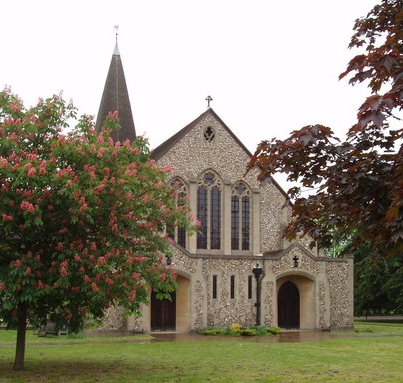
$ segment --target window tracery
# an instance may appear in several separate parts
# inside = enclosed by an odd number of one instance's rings
[[[214,129],[210,126],[208,126],[204,131],[204,137],[207,142],[211,142],[213,141],[215,137],[215,133]]]

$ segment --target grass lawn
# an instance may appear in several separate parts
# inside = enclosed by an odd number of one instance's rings
[[[11,382],[49,383],[66,382],[72,383],[79,382],[121,383],[128,382],[184,382],[188,383],[215,382],[277,382],[321,382],[403,382],[403,368],[400,362],[403,344],[403,323],[381,323],[357,322],[355,326],[357,332],[349,334],[351,338],[344,338],[345,334],[330,340],[298,343],[256,342],[250,339],[235,338],[230,341],[221,342],[219,338],[213,341],[187,342],[149,342],[148,337],[138,338],[137,342],[127,342],[128,338],[74,339],[67,339],[60,345],[60,338],[38,338],[29,333],[25,364],[26,368],[23,372],[12,372],[15,332],[0,331],[0,375],[0,383]]]

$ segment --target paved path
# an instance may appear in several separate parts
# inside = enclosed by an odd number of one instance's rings
[[[134,343],[173,342],[273,342],[277,343],[282,342],[305,342],[326,340],[328,339],[345,337],[355,337],[354,331],[348,331],[344,333],[336,333],[316,331],[284,331],[277,335],[261,336],[244,336],[240,337],[222,336],[208,336],[199,334],[195,332],[185,333],[154,332],[150,334],[153,338],[145,338],[133,336],[132,338],[121,340],[112,340],[107,338],[104,340],[92,340],[75,342],[71,340],[61,338],[60,340],[49,342],[28,342],[26,346],[43,346],[62,345],[77,344]],[[15,347],[14,343],[0,344],[0,347]]]

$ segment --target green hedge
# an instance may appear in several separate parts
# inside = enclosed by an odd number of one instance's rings
[[[238,324],[233,324],[232,326],[228,327],[217,326],[213,326],[201,329],[199,333],[203,335],[224,336],[258,336],[277,335],[280,333],[281,329],[277,327],[257,326],[246,327],[242,327]]]

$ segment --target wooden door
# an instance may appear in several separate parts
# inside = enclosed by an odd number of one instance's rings
[[[300,298],[299,291],[296,285],[290,281],[286,281],[280,288],[278,294],[278,323],[279,327],[287,329],[300,329]]]
[[[175,331],[176,327],[176,294],[174,291],[171,295],[171,300],[165,299],[161,300],[157,299],[155,293],[152,294],[151,301],[151,331]]]

